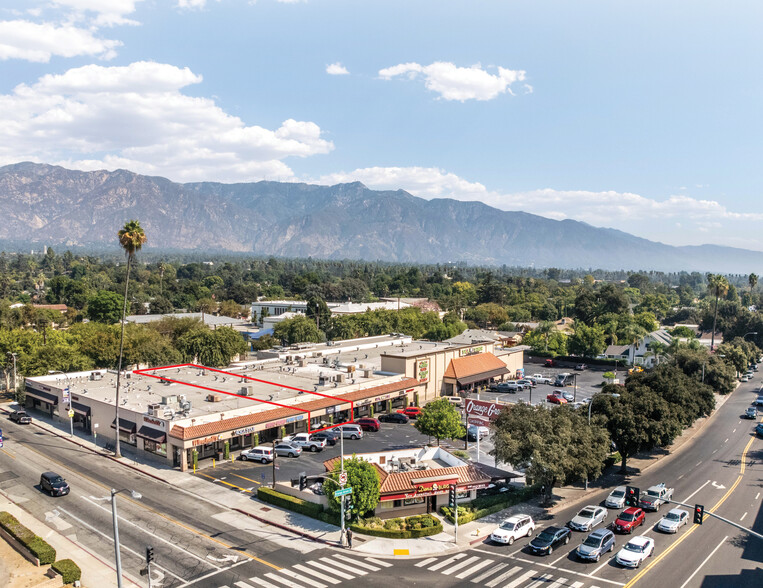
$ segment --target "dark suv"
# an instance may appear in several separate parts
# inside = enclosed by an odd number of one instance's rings
[[[63,477],[56,473],[51,471],[41,474],[40,483],[41,490],[48,492],[52,496],[63,496],[69,494],[70,488],[68,484]]]

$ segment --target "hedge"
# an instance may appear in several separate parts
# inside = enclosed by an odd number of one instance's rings
[[[27,549],[36,558],[44,565],[54,563],[56,556],[56,552],[54,548],[41,538],[37,536],[30,530],[21,524],[14,516],[7,512],[0,512],[0,526]]]
[[[71,584],[81,579],[81,570],[77,564],[70,559],[65,559],[54,562],[51,567],[62,576],[63,584]]]
[[[464,524],[476,520],[510,507],[525,501],[537,494],[539,486],[537,484],[524,487],[525,488],[502,494],[497,494],[479,497],[467,504],[459,505],[458,524]],[[443,506],[440,511],[452,524],[454,521],[452,508]]]
[[[322,505],[314,503],[295,497],[290,496],[266,487],[258,487],[257,495],[258,499],[295,512],[321,520],[320,516],[324,510]]]
[[[362,520],[358,523],[349,526],[355,532],[372,536],[396,539],[418,538],[437,534],[443,531],[442,523],[430,514],[410,516],[404,519],[400,518],[389,519],[383,523],[378,517]]]

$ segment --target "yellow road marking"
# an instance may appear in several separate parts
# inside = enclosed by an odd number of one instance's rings
[[[0,452],[1,452],[7,455],[13,459],[17,459],[16,458],[15,456],[4,449],[0,448]]]
[[[244,492],[250,492],[250,490],[241,487],[230,483],[218,478],[217,478],[200,473],[196,475],[201,475],[218,483],[223,484]]]
[[[246,552],[235,548],[224,542],[192,528],[172,518],[167,516],[145,504],[132,499],[127,495],[123,495],[121,500],[125,500],[154,514],[194,534],[214,542],[222,546],[245,556],[264,565],[266,565],[276,570],[283,569],[278,566]],[[74,468],[58,461],[28,445],[25,445],[26,448],[62,467],[75,472],[80,476],[95,485],[105,489],[110,492],[111,490],[110,486],[105,485],[78,471]]]
[[[670,546],[653,561],[626,584],[623,588],[630,588],[674,549],[678,545],[682,542],[700,526],[695,524],[691,529],[687,530],[687,532]],[[746,464],[745,463],[747,453],[755,437],[752,437],[745,448],[742,455],[740,470],[740,474],[736,480],[725,494],[712,508],[709,512],[714,513],[732,493],[738,485],[742,479]],[[705,513],[703,520],[709,518],[709,514]]]
[[[255,480],[236,474],[231,474],[242,479],[252,482],[256,484],[261,485],[261,482]]]

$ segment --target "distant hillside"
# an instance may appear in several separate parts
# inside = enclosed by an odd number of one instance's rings
[[[374,191],[357,182],[330,186],[271,182],[231,184],[207,183],[178,184],[159,177],[142,176],[125,170],[84,172],[30,162],[0,167],[0,208],[4,216],[0,225],[0,242],[26,248],[33,246],[104,246],[114,244],[116,232],[128,219],[139,219],[146,231],[151,249],[246,252],[260,255],[415,262],[455,262],[536,267],[718,271],[733,273],[763,272],[763,253],[717,246],[675,247],[642,239],[617,230],[596,228],[574,220],[557,221],[522,212],[506,212],[478,203],[447,199],[423,200],[403,191]]]

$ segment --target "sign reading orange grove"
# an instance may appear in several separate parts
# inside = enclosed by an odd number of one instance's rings
[[[466,414],[471,418],[493,421],[497,419],[504,405],[496,403],[469,399],[466,404]]]

